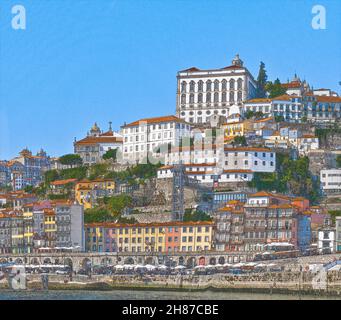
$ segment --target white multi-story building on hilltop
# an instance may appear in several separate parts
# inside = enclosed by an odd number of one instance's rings
[[[325,193],[341,193],[341,169],[325,169],[320,171],[320,178],[322,189]]]
[[[237,54],[232,63],[232,65],[221,69],[201,70],[194,67],[178,72],[177,79],[177,95],[176,112],[177,116],[185,120],[186,122],[199,124],[207,122],[212,115],[219,115],[228,116],[230,107],[237,105],[241,106],[242,102],[254,98],[256,91],[256,83],[253,77],[246,67],[243,66],[243,62]]]
[[[123,163],[138,163],[145,159],[149,154],[156,158],[161,152],[157,149],[164,147],[166,152],[166,146],[175,146],[179,145],[180,141],[185,138],[190,138],[192,126],[183,120],[173,116],[163,116],[165,117],[148,118],[139,120],[122,126],[123,142]]]

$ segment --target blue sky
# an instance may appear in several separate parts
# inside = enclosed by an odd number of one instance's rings
[[[284,82],[296,72],[301,78],[305,78],[315,87],[329,87],[340,92],[341,70],[341,1],[263,0],[111,0],[1,0],[0,8],[0,160],[12,157],[26,145],[35,152],[41,147],[54,156],[73,152],[73,137],[82,138],[95,120],[105,130],[109,120],[117,130],[121,124],[145,117],[173,114],[175,110],[176,74],[178,70],[194,66],[201,68],[217,68],[229,65],[234,55],[239,53],[245,64],[256,78],[260,61],[264,60],[270,80],[278,77]],[[11,29],[11,7],[18,3],[26,6],[27,28],[24,32]],[[312,7],[316,4],[324,5],[327,11],[327,30],[312,30]]]

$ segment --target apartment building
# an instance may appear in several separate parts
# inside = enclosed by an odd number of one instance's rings
[[[190,124],[179,118],[174,116],[165,116],[161,117],[141,119],[122,126],[123,142],[123,154],[122,163],[138,163],[146,159],[151,156],[163,161],[161,158],[162,154],[168,152],[168,148],[171,146],[179,146],[182,139],[190,138],[192,126]]]

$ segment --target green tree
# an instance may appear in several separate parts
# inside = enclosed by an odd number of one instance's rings
[[[192,210],[186,210],[184,216],[184,221],[187,222],[192,221],[190,222],[205,221],[212,221],[212,220],[211,216],[204,212],[199,210],[197,211],[192,212]]]
[[[28,193],[32,194],[34,191],[34,187],[31,185],[27,185],[24,189],[25,192]]]
[[[245,117],[246,119],[250,119],[254,117],[255,113],[251,110],[247,110],[245,113]]]
[[[124,210],[125,209],[131,206],[132,202],[132,198],[130,196],[123,194],[121,195],[120,195],[108,198],[106,202],[107,202],[108,207],[112,213],[113,216],[118,216],[122,214]]]
[[[285,121],[284,117],[280,115],[276,115],[275,117],[275,121],[278,122],[284,122]]]
[[[265,98],[266,96],[266,91],[267,75],[265,67],[265,63],[261,62],[257,79],[256,98]]]
[[[237,145],[243,146],[247,146],[247,142],[245,136],[236,136],[234,139],[234,144]]]
[[[341,155],[338,155],[336,158],[336,164],[338,168],[341,168]]]
[[[63,156],[62,155],[59,159],[59,162],[63,165],[68,165],[72,167],[74,166],[78,166],[82,165],[83,162],[81,158],[78,154],[67,154]]]
[[[103,156],[104,161],[105,160],[109,160],[111,159],[115,162],[117,158],[117,149],[112,149],[108,150]]]
[[[282,87],[282,85],[279,79],[278,78],[273,82],[269,81],[266,85],[266,90],[269,94],[269,98],[273,98],[286,94],[286,89]]]
[[[254,116],[256,119],[260,119],[264,117],[264,115],[262,111],[257,111],[254,115]]]

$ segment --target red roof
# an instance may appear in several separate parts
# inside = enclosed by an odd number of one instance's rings
[[[175,116],[171,115],[170,116],[166,116],[150,118],[146,118],[138,120],[128,124],[122,126],[123,128],[126,127],[130,127],[139,126],[141,122],[144,122],[148,124],[155,124],[160,123],[171,122],[186,123],[185,121]]]
[[[76,145],[81,144],[90,144],[107,143],[123,143],[123,139],[119,137],[107,136],[103,136],[95,137],[89,136],[85,138],[81,140],[80,140],[75,143]]]

